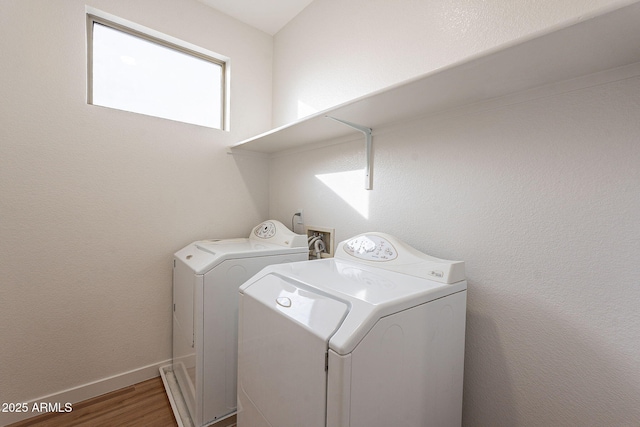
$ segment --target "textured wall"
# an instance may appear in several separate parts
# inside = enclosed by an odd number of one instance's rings
[[[274,156],[270,168],[270,216],[288,221],[295,209],[304,208],[306,224],[336,228],[337,241],[371,229],[391,233],[433,256],[465,260],[469,284],[464,403],[464,426],[640,426],[640,316],[637,305],[640,300],[640,176],[640,119],[640,64],[619,75],[619,70],[532,92],[387,129],[374,129],[374,190],[363,191],[362,169],[364,160],[362,140]],[[276,122],[294,120],[303,104],[319,110],[518,37],[619,2],[570,1],[544,6],[539,2],[404,2],[406,9],[383,12],[390,2],[342,2],[317,0],[275,38],[274,112]],[[449,14],[479,14],[457,28],[442,13],[425,17],[426,8],[446,7]]]
[[[465,260],[469,286],[464,401],[464,426],[640,426],[640,313],[637,306],[640,299],[640,147],[640,101],[640,76],[514,105],[467,111],[459,116],[419,121],[374,135],[374,190],[364,191],[361,170],[364,156],[361,140],[272,158],[270,216],[286,220],[296,208],[304,207],[306,224],[336,228],[338,241],[369,230],[385,231],[434,256]],[[348,172],[355,170],[353,184]]]
[[[491,0],[315,0],[274,37],[274,79],[273,83],[274,125],[278,126],[302,117],[399,82],[443,67],[483,51],[530,35],[550,27],[569,21],[576,21],[600,10],[632,2],[628,0],[521,0],[513,1]]]
[[[265,130],[270,126],[272,38],[224,16],[193,0],[149,1],[88,1],[89,5],[230,57],[233,76],[230,133],[86,104],[85,1],[2,0],[0,8],[0,250],[0,402],[22,402],[163,361],[171,358],[171,253],[198,238],[243,236],[268,215],[267,185],[264,179],[268,165],[263,158],[236,158],[225,153],[227,143]]]

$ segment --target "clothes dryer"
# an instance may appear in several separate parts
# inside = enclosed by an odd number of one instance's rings
[[[295,234],[278,221],[268,220],[255,227],[247,238],[196,241],[174,254],[173,269],[173,358],[171,367],[161,367],[161,373],[179,425],[199,427],[216,423],[234,414],[236,409],[238,287],[265,266],[280,263],[308,260],[307,236]]]
[[[461,425],[466,300],[465,263],[438,259],[421,253],[393,237],[382,233],[366,233],[339,244],[334,259],[281,264],[267,267],[240,287],[239,320],[238,427],[383,427],[390,426],[417,427],[457,427]]]

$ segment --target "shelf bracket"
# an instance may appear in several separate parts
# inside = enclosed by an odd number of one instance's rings
[[[365,143],[366,161],[364,173],[365,173],[365,190],[371,190],[372,188],[371,160],[372,140],[372,129],[368,127],[363,126],[356,124],[350,122],[326,115],[325,117],[348,126],[361,132],[365,135]]]

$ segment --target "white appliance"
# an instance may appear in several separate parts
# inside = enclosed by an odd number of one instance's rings
[[[180,425],[198,427],[212,424],[228,418],[236,412],[238,289],[240,285],[267,265],[308,259],[307,237],[303,235],[294,234],[278,221],[268,220],[255,227],[248,238],[197,241],[175,253],[173,271],[173,356],[172,365],[160,369],[177,420]]]
[[[240,287],[239,320],[238,427],[452,427],[461,425],[466,304],[466,285],[464,263],[433,258],[414,249],[393,237],[382,233],[366,233],[339,244],[334,259],[300,262],[267,267]]]

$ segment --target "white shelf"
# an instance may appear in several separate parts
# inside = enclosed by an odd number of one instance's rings
[[[324,117],[328,115],[372,128],[375,136],[376,128],[406,120],[440,112],[595,73],[640,62],[640,1],[625,7],[566,26],[483,54],[414,79],[348,102],[235,144],[231,148],[268,153],[274,153],[305,145],[356,135],[356,131]]]

